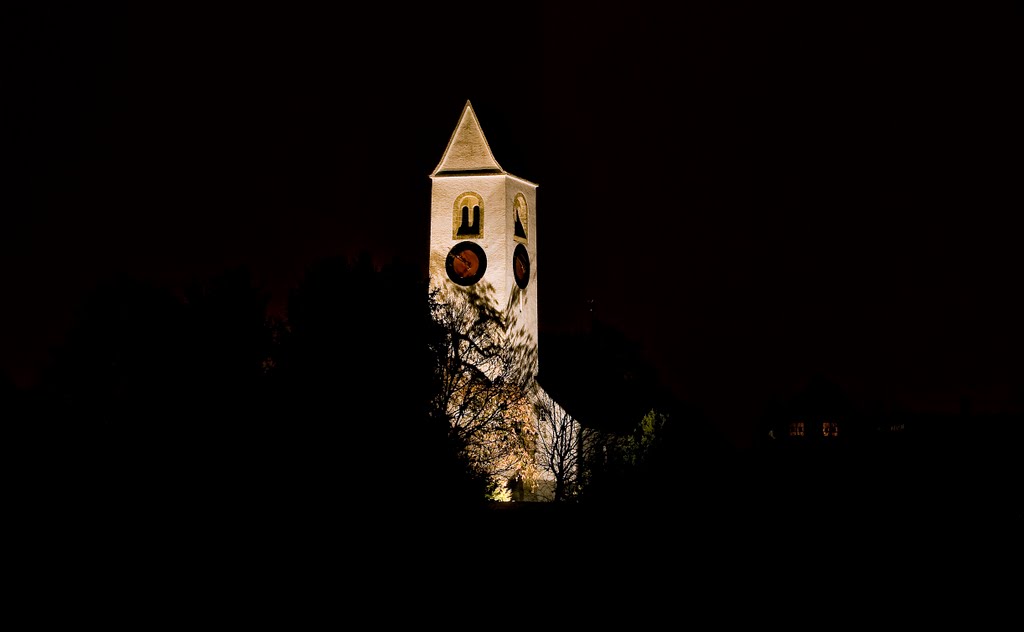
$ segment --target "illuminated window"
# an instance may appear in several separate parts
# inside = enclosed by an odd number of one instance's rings
[[[527,237],[528,215],[528,206],[524,195],[520,193],[515,196],[513,205],[514,215],[514,232],[513,237],[515,241],[522,243],[528,243]]]
[[[838,423],[834,422],[825,421],[822,425],[822,433],[824,437],[837,437],[839,432],[839,428]]]
[[[796,436],[804,437],[804,422],[800,421],[795,422],[791,422],[789,425],[789,436],[795,437]]]
[[[474,192],[464,192],[455,199],[453,207],[453,239],[470,238],[481,238],[485,235],[483,231],[484,213],[484,202],[482,197]]]

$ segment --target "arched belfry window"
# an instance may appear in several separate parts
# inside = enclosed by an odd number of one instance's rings
[[[514,217],[514,240],[521,243],[528,243],[529,209],[525,196],[521,193],[517,193],[513,203]]]
[[[483,238],[484,206],[483,198],[479,194],[472,192],[465,192],[456,198],[453,210],[453,239],[474,238]]]

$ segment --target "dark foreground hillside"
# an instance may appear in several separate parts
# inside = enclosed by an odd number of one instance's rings
[[[340,622],[372,616],[397,625],[449,620],[477,628],[518,620],[514,613],[548,603],[553,609],[543,620],[646,629],[707,618],[738,622],[769,615],[811,622],[819,629],[876,621],[881,617],[912,616],[917,622],[967,615],[980,625],[1011,603],[1024,523],[1019,498],[999,498],[1009,486],[980,487],[976,479],[955,480],[912,470],[891,471],[873,480],[820,463],[812,469],[739,459],[731,479],[709,480],[697,488],[678,487],[654,500],[648,493],[591,504],[502,503],[458,508],[441,504],[347,497],[333,481],[256,493],[229,475],[200,483],[137,481],[116,491],[90,487],[89,477],[32,496],[11,518],[8,539],[23,563],[9,567],[31,599],[88,619],[191,622],[213,610],[237,622],[252,621],[283,627],[314,625],[326,616]]]
[[[45,442],[16,456],[6,522],[12,573],[22,587],[50,603],[69,603],[68,590],[94,607],[121,612],[130,603],[173,617],[209,600],[247,615],[275,609],[293,629],[295,617],[324,608],[342,618],[367,607],[392,622],[420,622],[438,607],[449,617],[473,611],[510,612],[525,604],[554,602],[586,612],[589,621],[604,623],[604,613],[662,613],[689,607],[724,618],[845,604],[821,627],[835,627],[896,603],[921,615],[985,604],[982,615],[991,615],[993,602],[1008,603],[1021,556],[1024,510],[1018,486],[1021,463],[1010,446],[996,451],[959,449],[829,452],[740,452],[673,464],[656,479],[639,479],[600,498],[563,505],[527,503],[460,505],[417,496],[413,479],[374,485],[328,449],[324,463],[310,465],[304,454],[284,460],[279,449],[243,459],[226,458],[222,449],[205,458],[196,450],[161,449],[144,451],[100,450],[101,442]],[[400,603],[380,607],[381,594]],[[101,602],[90,599],[97,589],[105,595]]]

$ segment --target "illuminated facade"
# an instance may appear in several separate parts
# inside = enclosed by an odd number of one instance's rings
[[[461,298],[484,299],[508,323],[503,335],[508,344],[518,349],[515,371],[527,376],[526,401],[514,407],[530,418],[530,428],[539,429],[537,403],[543,393],[535,379],[538,371],[536,184],[506,172],[494,158],[471,104],[467,101],[439,163],[431,174],[431,216],[428,272],[431,289],[442,302],[458,303]],[[538,484],[517,491],[519,500],[550,500],[551,480],[540,468],[534,468],[533,480]],[[540,438],[535,436],[532,440],[540,445]]]
[[[506,312],[522,336],[536,344],[537,338],[536,193],[537,185],[506,172],[494,158],[471,104],[467,101],[443,155],[430,177],[432,182],[429,269],[431,287],[446,292],[462,288],[487,292],[495,307]],[[530,369],[535,374],[537,366]]]

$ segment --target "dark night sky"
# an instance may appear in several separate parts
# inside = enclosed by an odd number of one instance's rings
[[[639,343],[677,395],[705,406],[741,439],[769,397],[788,395],[814,372],[825,372],[862,400],[949,412],[968,395],[977,409],[1021,410],[1024,384],[1021,284],[1023,10],[1015,3],[922,4],[909,8],[831,3],[695,3],[667,14],[660,3],[632,2],[613,11],[521,4],[435,8],[383,5],[360,12],[252,4],[220,9],[149,6],[122,11],[40,9],[5,20],[5,150],[8,154],[2,230],[2,369],[29,385],[67,329],[79,297],[100,280],[127,273],[174,285],[245,262],[281,299],[314,258],[369,251],[381,262],[397,258],[426,265],[431,172],[469,98],[498,161],[507,171],[537,183],[539,306],[542,332],[570,331],[586,322],[589,300],[600,317]]]

